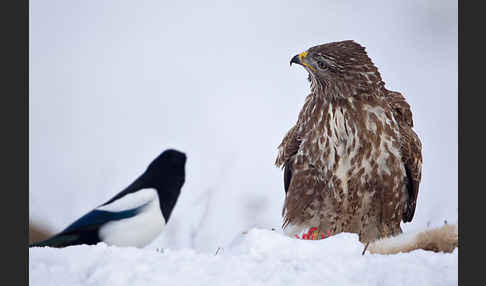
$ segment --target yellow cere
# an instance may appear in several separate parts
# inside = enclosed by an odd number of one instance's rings
[[[308,52],[306,51],[303,52],[298,55],[300,61],[301,61],[307,56]]]
[[[308,51],[303,51],[305,52],[300,53],[298,56],[299,59],[302,64],[307,67],[314,71],[316,71],[315,68],[310,65],[305,61],[305,57],[308,55]]]

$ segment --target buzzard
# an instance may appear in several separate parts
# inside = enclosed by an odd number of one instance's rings
[[[350,232],[358,234],[361,242],[370,242],[380,238],[401,233],[400,222],[410,222],[414,215],[421,176],[422,155],[420,139],[412,129],[413,123],[410,107],[401,93],[387,90],[377,69],[361,45],[351,40],[315,46],[293,57],[290,63],[302,65],[308,72],[311,92],[306,98],[295,125],[288,131],[278,148],[279,152],[275,164],[284,169],[284,187],[286,195],[282,214],[284,230],[289,234],[295,234],[310,228],[326,233]]]

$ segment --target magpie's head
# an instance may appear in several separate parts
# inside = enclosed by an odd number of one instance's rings
[[[148,185],[157,188],[159,191],[177,189],[173,191],[180,191],[185,179],[185,171],[186,155],[179,151],[172,149],[168,149],[160,154],[159,156],[152,161],[145,172],[144,176]]]

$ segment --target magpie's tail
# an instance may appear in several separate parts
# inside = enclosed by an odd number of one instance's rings
[[[77,243],[78,239],[78,235],[70,234],[58,234],[48,239],[30,244],[29,243],[29,248],[32,247],[52,247],[59,248],[78,244],[80,243]]]

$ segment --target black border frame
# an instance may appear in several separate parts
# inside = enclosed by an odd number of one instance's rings
[[[2,72],[1,77],[4,90],[2,96],[3,106],[1,114],[1,121],[3,125],[2,147],[3,151],[2,161],[2,182],[7,183],[2,186],[3,195],[1,213],[5,225],[2,230],[2,249],[6,251],[8,256],[4,256],[6,265],[2,270],[2,283],[12,285],[29,285],[28,244],[28,221],[29,211],[28,204],[29,176],[28,161],[29,147],[28,142],[29,130],[28,126],[29,118],[28,109],[29,73],[29,1],[25,0],[3,1],[0,9],[3,13],[0,19],[2,30]]]

